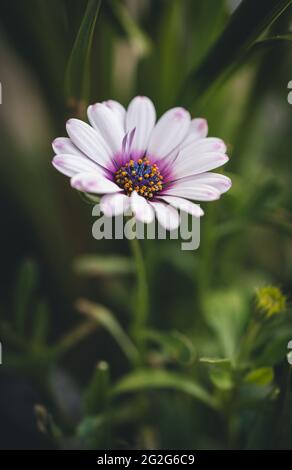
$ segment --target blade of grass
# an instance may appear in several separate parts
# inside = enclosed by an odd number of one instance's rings
[[[163,370],[139,370],[128,375],[122,379],[116,385],[113,389],[113,395],[118,396],[125,393],[131,393],[141,391],[157,389],[170,389],[183,392],[201,401],[212,408],[216,408],[216,402],[212,396],[203,388],[192,379],[180,375],[176,373]]]
[[[181,91],[180,102],[190,105],[203,96],[219,78],[226,77],[242,60],[247,52],[256,40],[291,4],[291,0],[258,0],[256,3],[249,0],[243,0],[239,7],[235,11],[223,32],[199,67],[192,72],[189,76]]]
[[[90,90],[90,58],[94,32],[97,18],[102,0],[89,0],[75,41],[73,47],[67,66],[65,81],[65,90],[70,105],[70,101],[74,104],[77,102],[80,106],[88,101]]]
[[[76,327],[62,337],[54,347],[53,345],[51,352],[52,356],[57,358],[63,355],[69,350],[74,347],[97,329],[97,324],[93,320],[89,320]]]
[[[101,305],[96,304],[85,299],[78,299],[76,306],[79,312],[88,316],[91,320],[95,321],[97,325],[103,326],[112,336],[116,341],[128,359],[133,363],[137,363],[139,358],[137,349],[128,336],[117,321],[109,310],[105,307]]]
[[[86,412],[90,415],[97,414],[103,412],[107,409],[108,405],[110,382],[109,365],[104,361],[100,361],[97,365],[90,382],[86,389],[86,393],[84,399]]]
[[[130,13],[128,8],[121,2],[118,0],[108,0],[105,5],[105,12],[107,16],[110,21],[114,26],[116,31],[126,36],[139,57],[143,57],[148,55],[151,51],[152,47],[152,43],[150,39],[147,35],[141,28]]]

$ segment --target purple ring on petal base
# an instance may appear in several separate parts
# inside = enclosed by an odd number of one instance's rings
[[[101,206],[107,214],[113,214],[131,208],[138,220],[147,223],[151,222],[155,215],[162,226],[167,219],[167,229],[178,227],[180,220],[177,210],[183,210],[195,217],[200,217],[204,214],[196,202],[216,200],[232,186],[230,178],[211,171],[224,165],[228,160],[225,143],[221,139],[207,137],[208,129],[207,121],[202,118],[192,119],[188,111],[180,107],[173,108],[164,113],[157,122],[155,108],[150,98],[139,96],[133,99],[126,110],[121,104],[113,100],[97,103],[88,107],[89,124],[77,119],[70,119],[66,125],[68,136],[55,139],[53,143],[55,154],[52,163],[57,170],[71,179],[71,186],[81,191],[101,195]]]

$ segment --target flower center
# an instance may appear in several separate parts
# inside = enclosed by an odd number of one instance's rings
[[[145,157],[136,161],[131,160],[117,170],[115,174],[115,181],[119,187],[123,189],[128,196],[134,191],[148,199],[153,198],[154,194],[161,191],[163,187],[162,182],[163,178],[156,164],[151,164],[147,157]]]

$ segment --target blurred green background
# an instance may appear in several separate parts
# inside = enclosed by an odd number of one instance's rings
[[[290,0],[122,0],[26,0],[2,0],[0,10],[0,80],[3,88],[0,109],[0,207],[2,219],[0,235],[0,335],[3,363],[0,367],[0,448],[69,448],[218,449],[292,448],[292,393],[287,344],[292,337],[291,293],[292,259],[292,106],[288,101],[288,84],[292,77],[292,8]],[[159,114],[175,104],[187,107],[194,117],[205,117],[209,123],[209,134],[225,139],[230,159],[225,171],[233,180],[233,188],[221,200],[204,205],[205,215],[201,221],[201,244],[197,252],[181,251],[180,240],[149,240],[142,244],[150,295],[150,305],[146,328],[133,335],[133,325],[139,306],[135,300],[138,286],[128,240],[93,240],[91,208],[52,166],[52,139],[65,134],[65,119],[74,116],[83,118],[88,103],[114,98],[126,105],[135,94],[144,94],[152,98]],[[279,288],[288,300],[282,309],[272,291],[257,290],[270,284]],[[270,302],[274,302],[277,313],[270,315]]]

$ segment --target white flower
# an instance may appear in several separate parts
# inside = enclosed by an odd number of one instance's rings
[[[88,117],[90,125],[78,119],[70,119],[67,123],[66,127],[69,138],[58,138],[53,141],[53,148],[56,154],[52,162],[56,169],[70,178],[72,187],[87,193],[95,193],[101,195],[100,205],[103,212],[108,216],[114,216],[124,212],[130,208],[139,222],[151,223],[155,216],[166,229],[173,229],[178,227],[180,220],[177,209],[186,211],[196,217],[203,215],[202,209],[190,200],[209,201],[216,200],[232,186],[229,177],[209,171],[221,166],[227,162],[226,147],[223,141],[217,138],[207,138],[208,127],[206,120],[199,118],[192,120],[188,111],[180,107],[170,109],[156,122],[156,113],[152,101],[146,97],[137,96],[130,103],[127,110],[120,104],[112,100],[92,105],[88,107]]]

